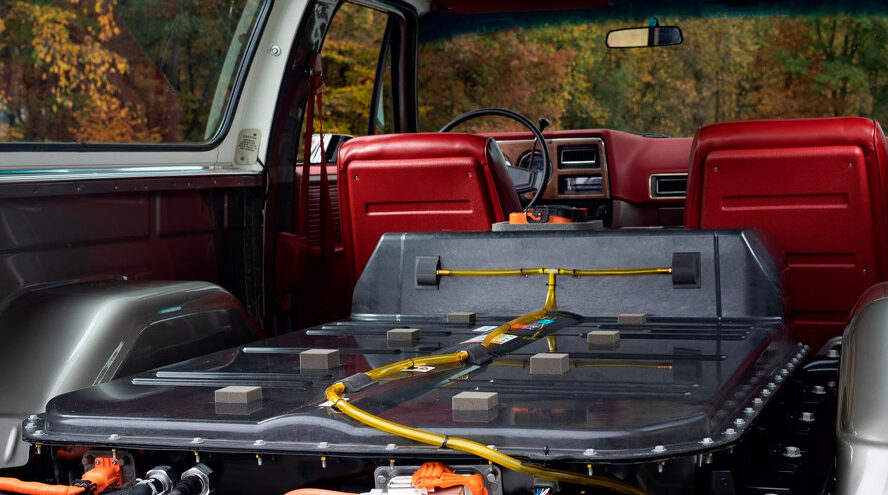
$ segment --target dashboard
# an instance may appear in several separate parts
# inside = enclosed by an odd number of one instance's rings
[[[692,138],[656,137],[606,129],[544,132],[553,167],[553,173],[542,198],[545,203],[566,204],[588,208],[593,217],[604,220],[606,225],[614,227],[669,227],[683,225],[684,201]],[[539,147],[529,133],[499,133],[489,135],[496,140],[511,165],[538,171],[542,170],[542,159]]]

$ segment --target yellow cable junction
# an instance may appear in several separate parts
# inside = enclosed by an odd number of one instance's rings
[[[525,462],[474,441],[435,433],[403,425],[372,414],[344,400],[346,392],[346,384],[340,381],[326,388],[325,395],[332,406],[356,421],[384,432],[418,442],[440,447],[444,447],[478,456],[503,467],[530,476],[562,482],[592,486],[627,495],[645,495],[644,491],[617,479],[603,476],[589,475],[556,469]],[[436,275],[443,277],[498,277],[547,275],[547,289],[545,302],[542,308],[520,316],[490,331],[480,345],[486,349],[490,348],[498,336],[508,333],[516,326],[526,325],[546,317],[556,306],[556,276],[594,277],[664,275],[673,273],[671,267],[649,268],[585,270],[555,268],[532,268],[477,270],[437,270]],[[441,354],[406,359],[364,372],[372,383],[417,366],[439,366],[451,364],[466,364],[470,353],[464,350],[455,353]]]

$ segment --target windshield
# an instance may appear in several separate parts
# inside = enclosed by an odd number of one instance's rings
[[[432,13],[424,18],[421,30],[419,93],[421,130],[435,131],[460,113],[484,107],[501,107],[517,111],[534,120],[544,116],[552,121],[551,129],[609,128],[677,136],[692,136],[698,126],[718,121],[753,119],[858,115],[888,122],[888,10],[880,6],[857,12],[795,10],[769,14],[750,8],[740,12],[675,10],[658,6],[656,11],[602,8],[581,11],[459,15]],[[606,48],[605,39],[608,30],[648,25],[655,16],[661,26],[673,25],[681,28],[684,42],[674,46],[647,48]],[[498,118],[470,121],[458,130],[481,132],[516,128]]]

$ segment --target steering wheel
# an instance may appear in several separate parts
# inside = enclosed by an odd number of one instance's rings
[[[486,116],[500,116],[509,118],[518,122],[528,128],[540,145],[540,149],[543,160],[543,170],[541,174],[534,171],[509,165],[506,167],[516,191],[519,195],[536,189],[535,195],[525,207],[529,208],[535,205],[543,195],[551,177],[553,168],[547,145],[541,131],[527,118],[513,111],[497,108],[485,108],[461,114],[442,127],[438,132],[448,132],[458,125],[475,118]]]

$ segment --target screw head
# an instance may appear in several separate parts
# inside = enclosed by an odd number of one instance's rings
[[[255,446],[263,446],[267,443],[265,441],[261,439],[257,439],[253,444]]]
[[[827,357],[833,359],[838,359],[840,356],[838,349],[834,349],[830,349],[827,353]]]
[[[389,451],[394,450],[397,448],[396,444],[392,443],[386,445],[385,450]]]
[[[191,443],[194,444],[200,444],[204,442],[204,440],[203,439],[199,437],[196,437],[192,439]]]
[[[121,438],[119,434],[110,434],[108,438],[109,441],[116,441],[120,439]]]
[[[754,408],[750,407],[746,407],[745,409],[744,407],[744,413],[748,415],[750,415],[754,414],[755,411]]]
[[[709,445],[714,443],[714,440],[710,437],[704,437],[699,443],[703,445]]]
[[[274,45],[270,47],[269,52],[272,56],[279,56],[282,52],[281,48],[277,45]]]
[[[329,443],[327,441],[323,441],[318,443],[317,447],[322,449],[327,448],[329,447]]]
[[[761,392],[762,397],[768,397],[771,393],[771,391],[767,389],[763,389]]]
[[[495,482],[496,481],[496,477],[494,473],[491,472],[486,475],[486,477],[487,481],[491,483]]]
[[[798,458],[802,455],[799,447],[793,446],[786,446],[784,450],[783,455],[788,458]]]
[[[734,422],[733,422],[735,426],[740,427],[744,426],[746,423],[746,421],[742,418],[737,417],[739,418],[735,418]]]
[[[827,393],[826,392],[825,388],[821,385],[815,385],[812,389],[812,393],[816,395],[824,395]]]
[[[653,453],[662,453],[667,451],[666,447],[662,445],[656,445],[652,450]]]
[[[737,431],[733,428],[727,428],[724,433],[726,434],[724,435],[731,436],[736,435]]]
[[[804,422],[813,422],[815,421],[815,417],[813,413],[811,412],[805,411],[800,414],[800,415],[799,419]]]
[[[597,453],[595,449],[591,448],[587,449],[586,449],[583,454],[585,456],[593,456],[597,455]]]

